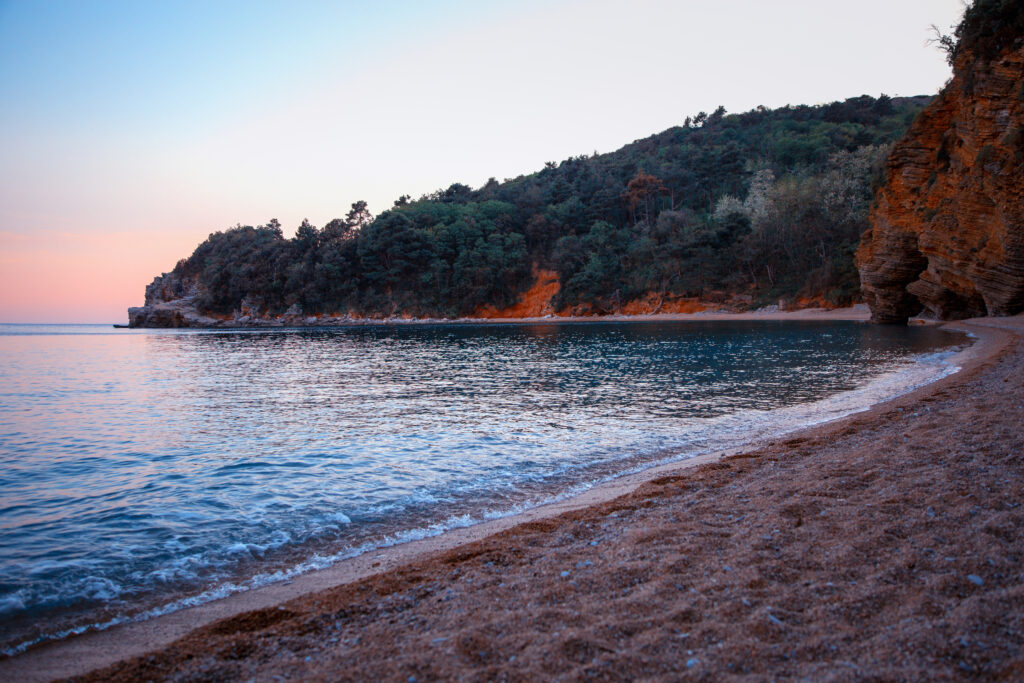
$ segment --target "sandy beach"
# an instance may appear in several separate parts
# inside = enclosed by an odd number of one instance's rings
[[[867,321],[870,317],[870,311],[864,303],[851,306],[832,308],[804,308],[792,310],[781,310],[776,306],[745,312],[711,309],[693,313],[647,313],[633,314],[619,313],[599,315],[558,315],[503,317],[496,315],[485,317],[469,317],[449,319],[398,317],[377,319],[367,318],[352,320],[323,326],[342,325],[372,325],[387,324],[391,325],[416,324],[536,324],[602,322],[687,322],[740,320],[803,321],[821,320],[838,321]]]
[[[687,677],[696,680],[798,678],[818,680],[959,679],[1019,680],[1024,674],[1024,588],[1021,495],[1024,490],[1024,389],[1024,317],[954,323],[979,338],[957,361],[963,371],[874,409],[747,452],[714,454],[625,477],[570,501],[355,558],[322,572],[162,617],[38,647],[0,663],[3,680],[253,680],[618,679]],[[677,318],[712,319],[706,314]]]
[[[852,306],[826,309],[818,308],[807,308],[792,310],[779,310],[776,306],[742,313],[711,309],[695,313],[660,313],[628,315],[616,314],[585,316],[558,316],[503,318],[499,317],[477,318],[464,318],[453,321],[460,323],[520,323],[583,322],[673,322],[713,321],[730,320],[764,320],[787,321],[816,320],[843,320],[866,321],[871,316],[867,305],[859,304]]]

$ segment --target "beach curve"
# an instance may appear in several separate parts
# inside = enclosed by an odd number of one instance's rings
[[[663,482],[681,477],[706,478],[708,468],[691,469],[721,459],[763,464],[764,455],[719,453],[634,474],[569,500],[533,510],[516,517],[502,519],[358,557],[324,571],[300,577],[288,585],[275,585],[155,619],[46,645],[0,663],[0,674],[36,680],[77,674],[169,644],[195,627],[212,624],[180,641],[194,648],[208,641],[210,628],[223,635],[224,624],[237,620],[252,620],[243,613],[253,610],[266,610],[298,597],[294,605],[304,607],[293,614],[291,607],[272,611],[289,613],[287,618],[275,619],[262,630],[281,629],[314,613],[317,591],[329,590],[331,601],[351,599],[337,596],[338,592],[367,591],[366,586],[383,582],[394,587],[409,582],[410,572],[420,577],[411,583],[419,585],[440,567],[464,563],[480,556],[473,544],[493,547],[512,537],[518,542],[534,533],[546,538],[558,534],[559,527],[579,524],[579,516],[610,516],[616,500],[643,497],[647,488],[669,486]],[[853,438],[849,433],[885,427],[886,417],[926,398],[964,386],[985,367],[998,362],[1015,337],[992,328],[997,323],[1019,332],[1019,319],[973,321],[964,325],[977,333],[980,340],[957,359],[964,371],[861,414],[796,434],[758,453],[805,451],[808,444],[823,443],[838,435],[839,440]],[[120,672],[124,675],[163,675],[154,671],[144,674],[138,659]],[[555,578],[572,581],[577,562],[571,562]],[[165,650],[155,661],[165,661],[164,674],[176,669]],[[252,641],[258,637],[248,628],[245,635]],[[537,591],[548,584],[546,579],[537,582]],[[116,670],[107,670],[103,677],[114,675]],[[181,645],[173,646],[181,657]]]

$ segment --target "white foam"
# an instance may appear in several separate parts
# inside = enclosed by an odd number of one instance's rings
[[[16,592],[8,595],[0,596],[0,614],[20,611],[25,609],[25,604],[23,600],[21,591]]]
[[[341,512],[334,512],[336,513],[329,514],[326,518],[331,521],[346,525],[351,524],[351,520],[348,516]]]

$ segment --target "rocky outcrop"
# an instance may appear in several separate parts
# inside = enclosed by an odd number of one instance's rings
[[[128,308],[129,327],[158,328],[186,328],[233,327],[246,326],[252,317],[241,311],[231,316],[219,316],[200,310],[197,303],[200,295],[199,288],[195,280],[183,277],[173,271],[157,276],[145,289],[145,306]]]
[[[200,313],[194,304],[197,294],[195,283],[182,279],[174,271],[157,276],[145,289],[145,305],[140,307],[132,307],[128,309],[129,327],[201,327],[208,318]]]
[[[876,322],[901,323],[922,311],[943,320],[988,315],[1010,315],[1024,310],[1024,50],[1018,46],[990,60],[976,59],[968,50],[957,56],[953,78],[927,110],[923,110],[889,158],[887,179],[877,194],[871,217],[871,228],[864,234],[857,256],[863,295]]]
[[[363,321],[368,319],[358,315],[334,313],[307,314],[298,306],[293,306],[280,315],[258,310],[244,301],[239,309],[228,315],[221,315],[199,309],[200,292],[196,281],[181,277],[174,271],[157,276],[146,288],[145,306],[128,308],[130,328],[201,328],[326,327]],[[385,318],[391,322],[399,322],[407,318]]]

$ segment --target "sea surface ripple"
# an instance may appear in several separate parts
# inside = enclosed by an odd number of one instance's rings
[[[0,648],[10,655],[39,640],[172,610],[327,565],[342,557],[520,510],[628,471],[764,438],[859,410],[952,371],[944,359],[963,338],[931,328],[892,328],[845,322],[765,322],[358,326],[326,330],[190,331],[160,330],[115,331],[103,326],[0,326]]]

